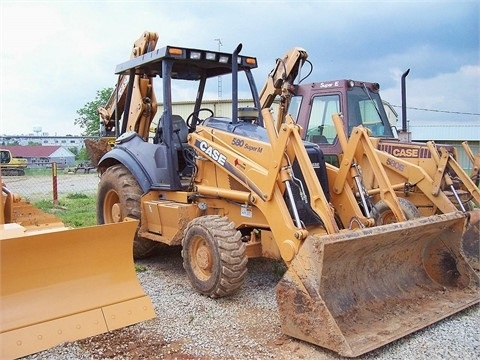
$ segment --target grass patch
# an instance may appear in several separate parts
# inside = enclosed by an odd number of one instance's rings
[[[283,262],[278,261],[274,261],[276,262],[273,262],[273,272],[278,279],[281,279],[285,273],[287,269]]]
[[[62,220],[66,226],[75,227],[83,227],[96,225],[96,195],[88,195],[77,193],[73,193],[59,199],[58,204],[53,204],[52,201],[46,200],[42,200],[34,203],[35,206],[46,212],[53,214]]]
[[[25,175],[30,177],[47,176],[52,176],[52,170],[50,169],[31,169],[27,168],[26,170],[25,168]]]
[[[139,273],[141,273],[147,271],[147,268],[145,266],[137,264],[135,264],[135,271]]]

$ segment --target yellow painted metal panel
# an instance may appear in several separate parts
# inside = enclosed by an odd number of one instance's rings
[[[41,329],[43,333],[52,324],[52,332],[58,331],[57,321],[64,328],[76,328],[80,319],[88,325],[81,325],[84,331],[74,332],[78,337],[69,340],[91,336],[110,329],[109,322],[103,316],[92,316],[96,310],[110,314],[117,312],[119,319],[112,328],[117,328],[155,317],[151,302],[144,292],[136,276],[133,260],[133,237],[139,221],[126,221],[121,223],[75,229],[66,229],[49,232],[25,232],[22,237],[0,239],[1,296],[0,300],[0,341],[2,345],[2,359],[13,353],[15,357],[26,355],[22,352],[15,355],[15,350],[40,351],[53,345],[54,341],[32,341],[31,330]],[[18,338],[24,338],[21,348],[17,346]]]

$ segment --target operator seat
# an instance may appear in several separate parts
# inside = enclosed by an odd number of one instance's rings
[[[172,115],[172,120],[173,132],[171,140],[174,147],[177,151],[180,150],[187,145],[188,128],[184,119],[179,115]],[[164,136],[166,136],[163,131],[164,125],[164,116],[162,115],[158,125],[154,141],[154,143],[164,143]]]
[[[172,115],[173,135],[173,143],[176,150],[181,150],[182,147],[186,146],[187,142],[187,139],[189,131],[185,121],[180,115]]]
[[[308,141],[309,141],[316,144],[328,144],[328,140],[327,140],[326,136],[317,134],[313,135],[310,135]]]
[[[181,176],[189,176],[192,172],[192,166],[190,161],[186,157],[189,147],[187,139],[189,132],[189,130],[185,121],[180,115],[172,115],[172,123],[173,133],[170,135],[164,132],[164,117],[163,114],[158,123],[156,133],[152,143],[157,144],[165,144],[165,136],[171,136],[171,143],[176,152],[174,163],[176,163],[177,172]]]

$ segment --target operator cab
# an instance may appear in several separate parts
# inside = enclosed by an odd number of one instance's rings
[[[10,153],[9,151],[4,150],[0,150],[0,163],[5,164],[11,163],[10,162],[11,158]]]
[[[381,99],[379,93],[379,84],[347,80],[338,80],[325,82],[297,85],[295,89],[295,93],[290,102],[288,111],[304,129],[303,136],[305,140],[318,144],[323,151],[327,162],[338,166],[338,155],[341,151],[332,117],[336,113],[343,114],[344,126],[350,136],[352,129],[357,126],[362,126],[370,130],[372,137],[381,138],[395,138]]]
[[[193,151],[187,144],[188,133],[195,131],[195,127],[207,119],[218,126],[227,129],[227,122],[231,123],[231,130],[237,132],[246,127],[255,127],[254,123],[263,124],[259,110],[260,106],[258,94],[251,70],[257,67],[257,58],[240,55],[241,43],[233,53],[229,53],[170,46],[149,52],[118,65],[115,74],[129,78],[126,91],[127,97],[125,101],[127,105],[131,103],[131,99],[137,92],[134,85],[134,78],[146,79],[161,78],[161,97],[158,102],[160,118],[153,132],[153,137],[143,136],[144,145],[138,144],[138,136],[123,138],[121,143],[117,141],[116,148],[108,153],[101,161],[120,161],[130,169],[132,174],[137,174],[139,184],[145,192],[149,189],[185,190],[182,179],[191,175],[194,156]],[[232,90],[232,104],[231,119],[225,120],[215,116],[215,112],[203,103],[204,94],[209,90],[207,83],[217,85],[218,76],[231,76]],[[134,130],[140,133],[148,134],[153,116],[139,117],[135,125],[128,125],[133,129],[126,129],[129,118],[136,110],[125,106],[121,121],[119,139],[125,132]],[[172,104],[176,95],[183,95],[195,91],[192,86],[197,88],[193,109],[189,114],[173,114]],[[255,109],[238,108],[238,76],[243,73],[251,93]],[[261,134],[263,129],[257,131],[259,137],[266,138],[266,134]],[[137,143],[134,147],[128,144],[133,141]],[[176,101],[186,101],[182,98]]]

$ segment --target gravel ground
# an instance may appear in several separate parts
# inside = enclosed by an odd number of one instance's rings
[[[109,333],[62,345],[24,358],[28,360],[39,359],[253,359],[342,359],[336,353],[293,339],[282,334],[276,308],[275,287],[283,271],[283,264],[265,259],[250,259],[249,270],[244,287],[234,296],[215,300],[195,293],[189,283],[183,270],[180,249],[173,248],[150,259],[136,262],[142,270],[137,273],[145,292],[150,296],[155,308],[157,318]],[[480,355],[480,304],[465,310],[358,358],[366,360],[375,359],[430,359],[478,359]]]

